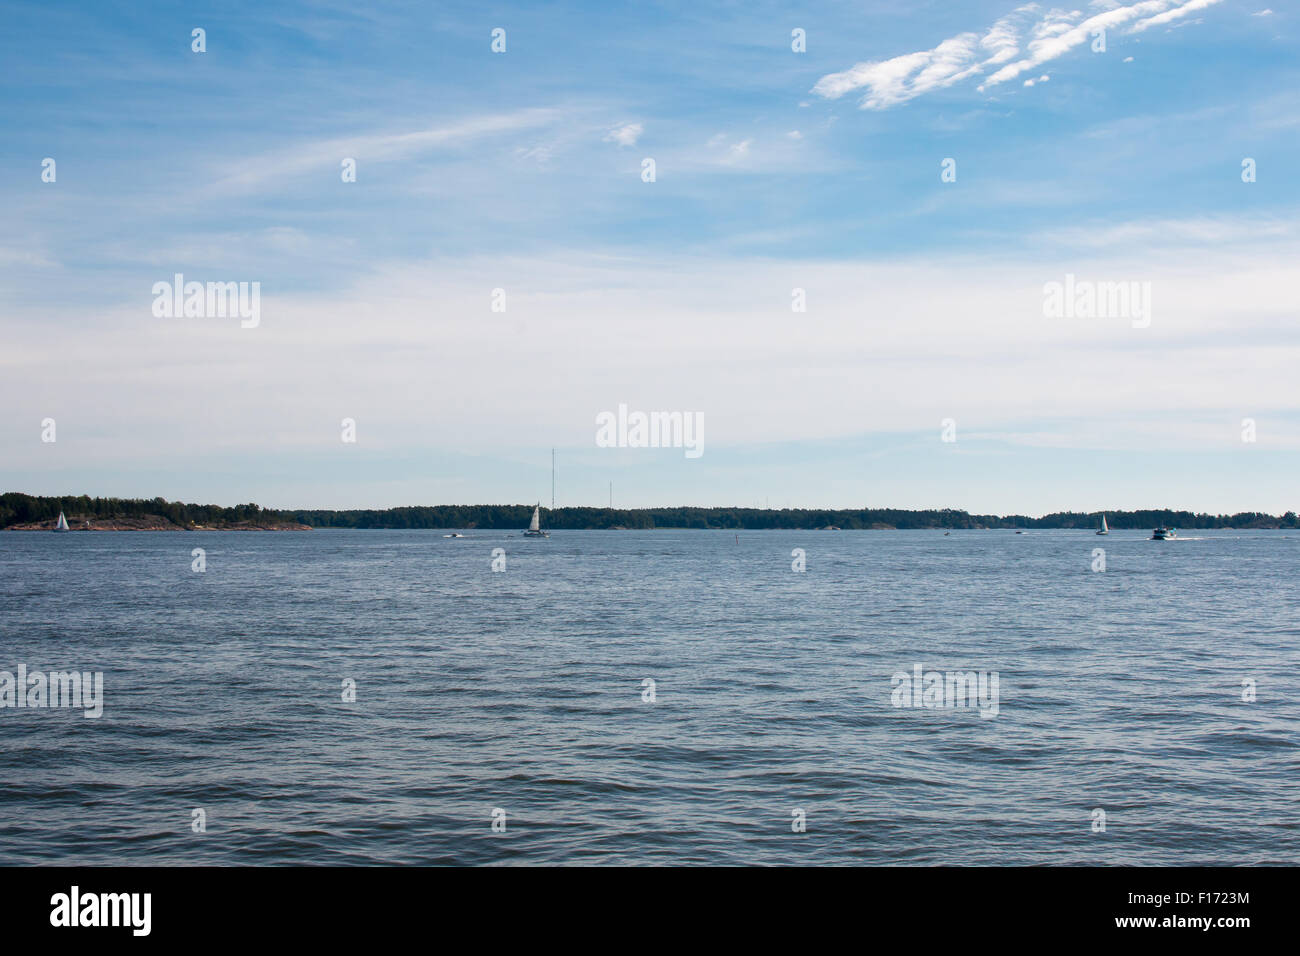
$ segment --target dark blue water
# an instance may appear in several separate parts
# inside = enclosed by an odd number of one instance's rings
[[[1208,532],[1162,544],[1136,532],[952,532],[558,532],[542,542],[493,533],[311,531],[307,533],[0,533],[0,669],[104,671],[104,716],[93,721],[77,710],[0,709],[0,863],[448,864],[531,863],[1295,864],[1300,858],[1300,535],[1288,532]],[[891,675],[920,663],[926,669],[998,672],[1000,713],[893,707]],[[191,571],[191,548],[207,549],[207,572]],[[807,549],[807,572],[791,572],[794,547]],[[1092,548],[1106,548],[1107,571],[1092,572]],[[494,547],[506,549],[506,572],[490,570]],[[1256,681],[1257,700],[1242,701],[1242,679]],[[807,833],[792,833],[793,810],[806,814]],[[493,809],[505,810],[506,832],[492,832]],[[208,830],[192,832],[192,811],[202,808]],[[655,680],[656,702],[642,701],[643,679]],[[356,702],[343,702],[341,683],[356,681]],[[1094,809],[1106,811],[1106,832],[1094,832]]]

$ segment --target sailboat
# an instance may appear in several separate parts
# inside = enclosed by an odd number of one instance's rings
[[[1108,535],[1108,528],[1105,515],[1103,513],[1101,520],[1101,525],[1100,529],[1095,533],[1098,535]]]
[[[66,532],[70,531],[69,525],[67,523],[65,515],[61,510],[57,520],[56,528],[52,529],[56,532]]]
[[[526,537],[549,537],[549,533],[545,531],[540,530],[540,502],[534,510],[528,530],[522,534]]]

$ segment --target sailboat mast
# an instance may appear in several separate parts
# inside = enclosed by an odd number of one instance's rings
[[[551,505],[553,512],[555,509],[555,450],[553,447],[552,452],[552,505]]]

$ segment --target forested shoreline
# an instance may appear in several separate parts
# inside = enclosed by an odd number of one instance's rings
[[[41,497],[11,492],[0,495],[0,529],[53,521],[62,510],[70,522],[144,519],[171,528],[287,527],[297,525],[326,528],[520,530],[527,526],[534,505],[446,505],[354,510],[264,509],[253,503],[225,507],[150,499],[92,498],[88,496]],[[565,507],[543,510],[543,527],[552,530],[648,529],[661,528],[733,530],[796,529],[884,530],[893,529],[1096,529],[1102,512],[1059,512],[1038,517],[979,515],[953,509],[767,509],[728,507],[670,507],[635,509]],[[1159,524],[1189,530],[1297,528],[1295,511],[1276,516],[1255,512],[1220,515],[1174,510],[1104,511],[1111,529],[1151,529]]]
[[[299,524],[291,517],[250,503],[229,507],[169,502],[160,497],[152,499],[93,498],[86,496],[41,497],[12,492],[0,495],[0,529],[39,526],[53,523],[60,512],[64,513],[70,525],[78,531],[88,523],[96,530],[148,530],[201,529],[257,529],[289,527]]]

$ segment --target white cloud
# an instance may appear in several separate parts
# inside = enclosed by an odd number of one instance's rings
[[[1036,5],[1032,4],[1020,8],[1009,15],[998,20],[981,40],[981,46],[990,54],[984,65],[999,64],[1011,59],[1019,52],[1018,37],[1016,25],[1019,14],[1032,12],[1037,9]]]
[[[1115,224],[1072,226],[1036,233],[1033,238],[1035,244],[1052,243],[1081,248],[1105,249],[1120,246],[1132,247],[1198,245],[1208,247],[1227,247],[1264,242],[1300,242],[1300,230],[1294,222],[1284,217],[1240,217],[1230,218],[1205,216],[1196,218],[1137,220]]]
[[[994,23],[982,36],[967,31],[944,40],[931,49],[903,54],[884,60],[861,62],[846,70],[824,75],[811,91],[830,100],[858,90],[866,90],[859,104],[861,109],[882,110],[897,106],[925,93],[944,88],[994,68],[979,87],[979,91],[1007,82],[1092,40],[1098,31],[1129,27],[1128,32],[1141,32],[1217,4],[1223,0],[1140,0],[1129,5],[1093,4],[1102,11],[1086,17],[1079,11],[1050,10],[1042,14],[1037,4],[1022,5]],[[1025,83],[1028,87],[1047,79],[1046,75]],[[1021,49],[1021,33],[1027,33],[1026,51]]]
[[[805,135],[797,130],[783,131],[777,128],[757,131],[756,135],[742,136],[721,131],[709,137],[702,148],[685,148],[664,153],[660,166],[678,169],[692,169],[704,172],[741,172],[745,173],[766,172],[795,168],[805,170],[821,162],[810,142],[805,142]]]
[[[1172,0],[1145,0],[1130,6],[1113,8],[1078,22],[1079,12],[1052,11],[1036,26],[1033,39],[1028,45],[1028,55],[1002,67],[987,78],[978,89],[982,90],[1016,78],[1021,74],[1042,64],[1056,59],[1075,48],[1092,41],[1099,31],[1114,29],[1140,17],[1166,8]]]
[[[907,89],[907,78],[930,61],[932,50],[903,55],[886,61],[860,63],[844,72],[825,75],[817,82],[811,91],[824,97],[834,99],[865,86],[870,91],[861,102],[862,108],[881,109],[909,100],[920,92]]]
[[[483,137],[535,128],[553,123],[560,115],[552,109],[528,109],[511,113],[482,116],[449,125],[425,128],[403,133],[374,133],[334,139],[313,141],[240,161],[226,167],[215,187],[219,190],[251,190],[276,181],[283,181],[316,169],[337,168],[343,158],[355,158],[359,165],[404,159],[433,149],[449,147]]]
[[[159,463],[217,448],[256,454],[303,449],[328,454],[339,448],[337,421],[346,414],[364,423],[366,448],[489,454],[546,436],[559,445],[591,443],[593,414],[617,401],[705,411],[715,446],[933,428],[953,409],[978,428],[1016,430],[1018,422],[1067,417],[1110,432],[1111,446],[1146,438],[1129,427],[1164,412],[1242,417],[1240,410],[1296,410],[1293,365],[1300,360],[1300,339],[1284,318],[1295,314],[1294,266],[1299,231],[1281,214],[1273,226],[1258,221],[1148,222],[1103,227],[1048,264],[987,255],[937,261],[927,254],[875,262],[677,256],[618,258],[580,249],[530,260],[504,257],[401,263],[360,275],[341,288],[300,293],[264,292],[258,330],[216,320],[152,318],[148,285],[116,308],[104,302],[94,325],[50,348],[50,328],[69,328],[72,309],[33,304],[7,313],[0,372],[0,446],[13,454],[12,468],[36,468],[48,450],[30,439],[30,423],[48,414],[46,396],[58,395],[59,423],[76,421],[77,454],[90,468]],[[1068,272],[1088,281],[1151,281],[1154,316],[1150,329],[1134,329],[1126,320],[1048,320],[1042,315],[1043,286]],[[813,323],[790,322],[790,289],[807,288]],[[489,290],[508,289],[508,312],[489,312]],[[563,389],[539,389],[534,371],[540,361]]]
[[[552,147],[545,145],[539,145],[531,147],[521,147],[516,150],[516,155],[523,159],[531,160],[543,165],[552,158],[553,152]]]
[[[984,43],[975,33],[966,33],[945,40],[933,49],[896,57],[886,61],[861,63],[842,73],[830,74],[820,79],[812,92],[832,99],[865,86],[869,91],[860,103],[863,109],[885,109],[931,91],[952,85],[977,73],[982,67],[977,55]],[[1005,38],[999,37],[992,41],[996,56],[1014,55],[1014,48],[1007,46]]]
[[[643,125],[639,123],[628,123],[614,128],[604,137],[604,141],[617,143],[621,147],[634,146],[643,132]]]
[[[0,245],[0,266],[4,267],[15,266],[36,267],[41,268],[54,266],[56,264],[43,252],[35,250],[25,245]]]
[[[1199,11],[1221,2],[1221,0],[1190,0],[1177,8],[1142,20],[1135,24],[1130,32],[1141,32],[1152,27],[1159,26],[1185,16],[1191,13]]]

